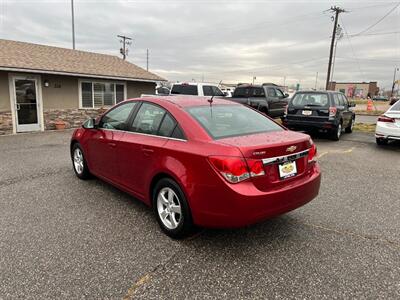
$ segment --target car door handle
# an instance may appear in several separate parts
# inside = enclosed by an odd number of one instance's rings
[[[108,143],[109,147],[114,148],[116,147],[116,143],[110,143],[112,142]]]

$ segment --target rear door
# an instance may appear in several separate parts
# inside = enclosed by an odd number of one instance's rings
[[[146,194],[146,189],[150,177],[162,156],[163,147],[168,140],[158,135],[161,125],[165,119],[167,113],[165,109],[155,104],[147,102],[143,102],[128,127],[128,132],[125,133],[121,141],[121,146],[118,152],[118,165],[120,181],[127,188],[142,197]]]
[[[280,107],[279,100],[278,96],[274,87],[266,87],[266,97],[268,104],[269,109],[269,113],[271,116],[275,116],[279,115],[279,109]]]
[[[340,95],[338,96],[342,98],[344,108],[343,113],[343,123],[344,127],[346,127],[350,126],[350,121],[351,123],[353,113],[350,109],[347,98],[342,94],[338,94]]]

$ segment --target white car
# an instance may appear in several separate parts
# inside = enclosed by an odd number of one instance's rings
[[[220,89],[217,84],[211,83],[201,83],[190,82],[186,83],[174,83],[171,89],[170,95],[184,95],[205,96],[215,96],[224,97],[225,95]]]
[[[376,143],[379,145],[383,145],[387,144],[391,140],[400,140],[400,101],[398,101],[390,107],[383,115],[378,118],[377,122],[375,135],[376,139]]]

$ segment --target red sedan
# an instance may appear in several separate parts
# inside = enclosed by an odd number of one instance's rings
[[[248,225],[295,209],[307,203],[318,195],[320,184],[320,170],[316,160],[316,147],[308,135],[287,130],[259,112],[228,100],[186,96],[156,97],[127,100],[112,108],[96,120],[88,120],[82,127],[74,131],[71,142],[71,155],[75,174],[83,180],[93,174],[141,200],[153,208],[157,219],[163,231],[171,237],[178,238],[187,235],[195,225],[206,227],[236,227]]]

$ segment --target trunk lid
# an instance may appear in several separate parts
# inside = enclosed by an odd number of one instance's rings
[[[290,181],[298,180],[304,176],[308,167],[308,163],[307,152],[311,146],[310,140],[310,136],[300,133],[286,130],[284,131],[278,131],[235,137],[221,139],[216,142],[233,146],[238,148],[246,159],[254,159],[263,161],[265,175],[251,178],[255,186],[260,190],[265,191],[280,187]],[[289,161],[295,161],[295,167],[296,173],[290,177],[286,178],[282,178],[280,168]]]

